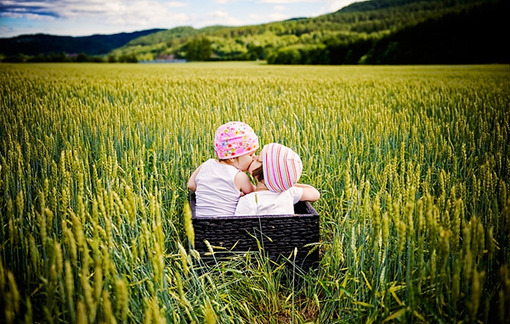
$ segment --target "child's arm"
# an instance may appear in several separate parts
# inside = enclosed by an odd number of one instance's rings
[[[189,189],[194,192],[196,191],[196,183],[195,179],[200,170],[202,166],[201,164],[193,173],[190,177],[187,184],[188,189]]]
[[[238,172],[235,177],[234,181],[236,186],[243,194],[247,194],[255,191],[255,187],[251,182],[247,174],[243,172]]]
[[[298,183],[294,185],[303,189],[303,192],[300,201],[309,201],[313,202],[318,200],[320,198],[320,194],[319,191],[312,186],[306,184],[302,184]]]

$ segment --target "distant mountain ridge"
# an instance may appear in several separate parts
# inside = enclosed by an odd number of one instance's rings
[[[156,29],[127,34],[100,35],[77,38],[42,35],[21,36],[13,39],[0,39],[0,58],[7,56],[4,62],[38,62],[38,58],[15,57],[10,60],[9,55],[15,56],[19,53],[35,56],[50,52],[81,53],[89,55],[97,55],[96,59],[109,62],[166,61],[182,60],[195,61],[264,60],[271,64],[469,64],[510,63],[510,52],[506,45],[507,15],[510,10],[510,1],[504,0],[373,0],[354,3],[335,12],[311,18],[299,17],[277,22],[236,27],[228,26],[210,26],[198,29],[188,26],[181,26],[170,29]],[[74,61],[82,62],[88,59],[83,57]]]
[[[158,32],[164,29],[150,29],[146,30],[127,33],[120,33],[107,35],[75,36],[60,36],[44,34],[22,35],[11,38],[0,38],[0,53],[7,55],[14,55],[20,53],[28,55],[33,55],[64,52],[69,54],[74,53],[84,53],[88,55],[105,55],[116,48],[122,47],[130,41],[139,37]]]

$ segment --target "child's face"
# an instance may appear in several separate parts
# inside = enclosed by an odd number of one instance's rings
[[[253,171],[262,165],[262,163],[259,158],[259,156],[254,156],[253,161],[249,167],[248,171],[249,171],[250,174],[253,174]]]
[[[239,169],[243,171],[247,171],[254,160],[257,156],[253,152],[250,154],[243,155],[238,157],[238,165]]]

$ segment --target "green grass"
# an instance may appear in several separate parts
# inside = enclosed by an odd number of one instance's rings
[[[255,63],[190,63],[186,64],[138,65],[50,64],[0,65],[0,207],[3,225],[0,229],[0,303],[4,305],[1,318],[7,322],[215,322],[221,323],[340,322],[502,322],[510,319],[510,203],[507,187],[510,182],[510,73],[507,65],[467,66],[271,66]],[[323,196],[314,206],[321,216],[321,268],[307,274],[292,274],[257,255],[241,257],[207,270],[190,247],[185,224],[186,180],[199,163],[214,156],[212,141],[216,127],[230,120],[241,120],[251,125],[260,137],[261,145],[276,141],[291,147],[301,155],[304,166],[302,181],[317,187]]]

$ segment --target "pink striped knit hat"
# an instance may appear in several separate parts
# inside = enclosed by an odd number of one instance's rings
[[[228,159],[233,158],[254,152],[259,148],[258,137],[250,126],[242,122],[234,121],[222,125],[216,130],[215,137],[215,151],[219,159]]]
[[[298,181],[302,172],[302,163],[298,154],[289,148],[277,143],[272,143],[264,146],[260,154],[260,158],[262,162],[265,186],[272,192],[282,192],[294,186]]]

